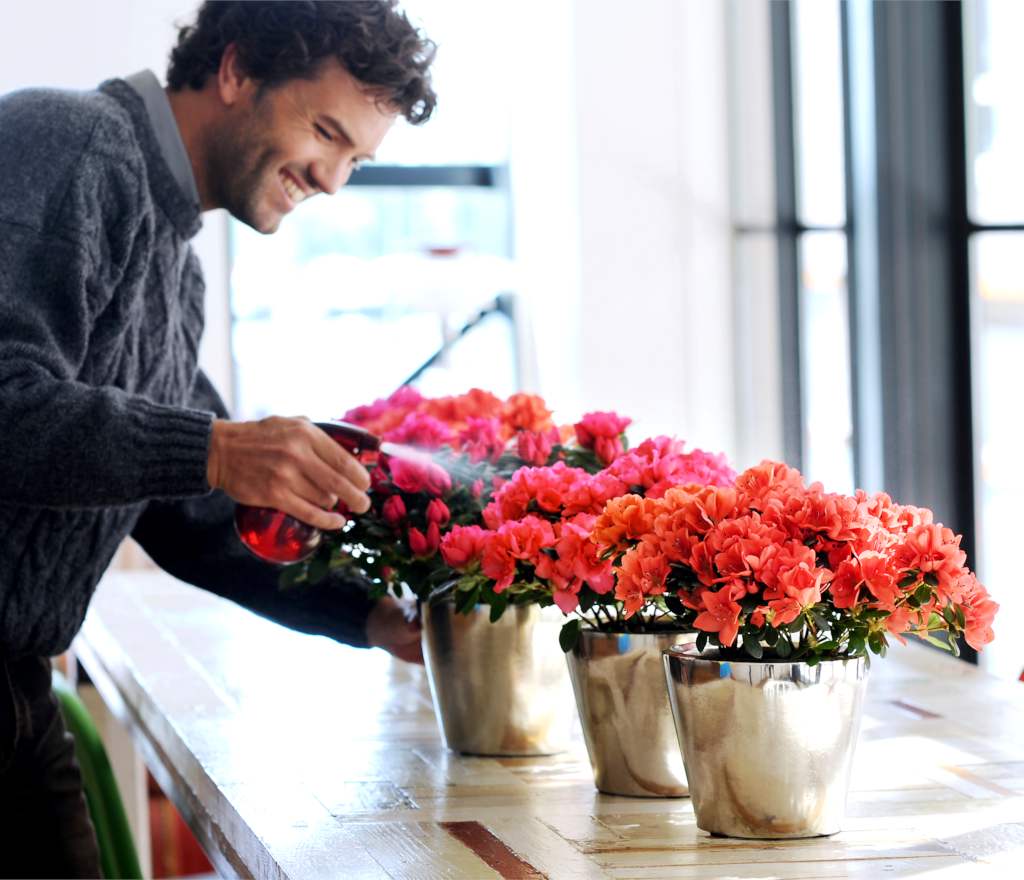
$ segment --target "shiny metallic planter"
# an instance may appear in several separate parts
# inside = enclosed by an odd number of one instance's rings
[[[663,659],[669,695],[698,827],[713,834],[756,839],[796,838],[830,835],[841,831],[852,760],[857,741],[869,667],[867,658],[823,662],[814,667],[798,662],[724,662],[686,647],[667,650]]]
[[[582,630],[576,648],[566,656],[596,787],[607,794],[647,797],[681,797],[688,793],[685,774],[666,691],[663,683],[662,652],[674,645],[693,643],[696,635],[688,633],[618,634]]]
[[[568,746],[574,715],[571,687],[558,638],[564,618],[557,608],[542,609],[534,605],[508,607],[496,624],[489,621],[489,606],[480,605],[467,615],[456,613],[453,602],[422,605],[423,651],[437,722],[448,748],[465,754],[517,756],[544,755],[564,751]]]

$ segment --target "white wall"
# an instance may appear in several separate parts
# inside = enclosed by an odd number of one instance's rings
[[[47,0],[41,3],[10,3],[4,5],[4,24],[0,32],[0,94],[24,87],[50,87],[90,89],[109,77],[126,75],[149,66],[163,82],[169,52],[176,39],[175,21],[187,21],[199,3],[188,0],[87,0]],[[225,213],[218,211],[205,215],[203,229],[193,242],[204,268],[207,284],[207,326],[199,359],[230,406],[232,395],[227,276],[227,225]]]

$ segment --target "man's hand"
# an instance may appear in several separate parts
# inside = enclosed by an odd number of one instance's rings
[[[389,596],[384,596],[375,604],[368,617],[366,627],[367,640],[371,647],[380,647],[399,659],[412,663],[423,664],[420,634],[421,630],[414,604],[401,602]]]
[[[331,510],[340,502],[355,514],[369,510],[370,502],[366,492],[370,485],[369,474],[355,457],[306,419],[271,417],[257,422],[214,421],[207,468],[207,479],[211,487],[221,489],[236,501],[251,506],[275,508],[320,529],[335,530],[345,525],[345,517]]]

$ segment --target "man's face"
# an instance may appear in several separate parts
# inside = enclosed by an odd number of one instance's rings
[[[302,201],[320,192],[332,194],[345,184],[360,162],[372,158],[398,114],[380,103],[333,58],[325,63],[314,80],[294,79],[261,93],[256,82],[245,80],[234,103],[226,109],[222,122],[211,130],[208,142],[208,186],[217,205],[226,208],[233,216],[262,233],[275,232],[284,216]]]

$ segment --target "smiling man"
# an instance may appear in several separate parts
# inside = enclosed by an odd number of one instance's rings
[[[0,828],[0,872],[6,876],[99,876],[98,854],[70,744],[50,690],[49,657],[66,649],[80,626],[97,583],[121,541],[132,534],[164,570],[294,628],[362,646],[379,646],[404,659],[419,660],[418,631],[393,600],[371,601],[362,585],[338,581],[297,593],[278,591],[278,571],[246,554],[233,530],[234,503],[278,508],[320,528],[339,528],[338,501],[358,512],[368,509],[368,475],[358,462],[305,419],[279,418],[234,423],[196,361],[203,322],[203,279],[189,241],[200,228],[202,212],[219,208],[266,234],[309,197],[337,192],[360,162],[371,158],[399,115],[417,125],[430,117],[435,101],[428,73],[435,49],[388,0],[354,2],[208,2],[179,34],[164,89],[150,71],[108,81],[95,92],[23,91],[0,98]]]

